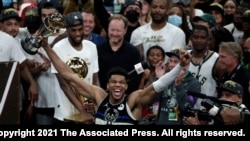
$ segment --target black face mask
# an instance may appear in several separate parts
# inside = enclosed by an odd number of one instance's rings
[[[131,10],[127,11],[125,16],[126,16],[129,22],[134,23],[138,21],[139,17],[139,13],[134,10]]]
[[[250,63],[250,52],[246,51],[243,51],[244,60],[243,58],[243,60],[245,64],[246,64]]]
[[[224,16],[227,22],[232,22],[234,18],[234,14],[225,14]]]
[[[242,30],[243,27],[242,22],[233,22],[235,26],[238,30]]]

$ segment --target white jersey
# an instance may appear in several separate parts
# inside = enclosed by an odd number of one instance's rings
[[[93,74],[99,72],[98,56],[97,52],[96,45],[90,41],[86,40],[83,40],[82,43],[83,48],[79,51],[73,48],[71,44],[69,43],[68,38],[64,38],[54,45],[53,50],[55,51],[62,61],[66,63],[69,60],[74,57],[78,57],[83,59],[86,63],[88,67],[88,72],[86,76],[83,80],[90,84],[94,83],[93,82]],[[78,111],[72,104],[64,93],[60,93],[57,97],[56,100],[57,106],[55,109],[55,113],[54,117],[60,120],[62,120],[66,117],[74,115],[80,112]],[[52,73],[57,73],[56,69],[52,66]]]
[[[199,81],[201,84],[201,93],[205,94],[208,96],[218,97],[217,96],[217,89],[216,91],[217,84],[215,78],[215,77],[213,74],[213,70],[217,61],[219,54],[215,52],[213,52],[213,54],[203,62],[200,68],[200,70],[198,76]],[[193,75],[195,77],[196,77],[199,69],[200,64],[195,64],[191,61],[190,63],[189,70]],[[202,100],[203,99],[198,99],[194,107],[195,108],[199,108],[200,110],[200,103]]]
[[[135,46],[142,44],[144,49],[144,58],[145,58],[147,50],[151,47],[155,45],[161,46],[165,51],[166,52],[167,52],[175,48],[184,48],[186,44],[185,41],[185,34],[180,28],[168,23],[160,30],[158,30],[156,31],[151,28],[151,23],[148,23],[148,24],[141,26],[136,29],[132,32],[131,37],[130,43]]]

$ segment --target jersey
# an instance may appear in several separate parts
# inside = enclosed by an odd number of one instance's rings
[[[217,84],[216,79],[213,73],[213,69],[215,68],[215,65],[218,59],[218,55],[219,56],[216,52],[214,52],[205,60],[204,60],[200,67],[200,64],[195,64],[195,63],[191,61],[190,63],[189,70],[193,75],[194,77],[198,79],[201,85],[201,93],[205,94],[208,96],[218,97],[217,96],[217,89],[216,91]],[[198,98],[195,105],[194,104],[194,108],[196,108],[200,109],[200,104],[202,100],[203,99]],[[200,72],[199,69],[199,67],[200,68]],[[200,74],[197,74],[198,73]]]
[[[134,118],[130,109],[127,103],[127,95],[125,95],[122,102],[118,104],[114,105],[112,105],[109,101],[109,95],[107,95],[103,101],[102,101],[97,110],[96,115],[95,124],[98,125],[134,125],[138,123],[138,121]]]

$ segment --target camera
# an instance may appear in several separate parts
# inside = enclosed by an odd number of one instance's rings
[[[223,124],[223,120],[219,113],[225,106],[228,107],[236,106],[237,108],[237,104],[234,102],[222,100],[215,97],[208,96],[204,94],[191,91],[187,91],[188,95],[191,95],[198,98],[205,99],[201,102],[201,106],[205,107],[203,108],[205,109],[194,109],[189,103],[185,104],[184,112],[184,116],[190,116],[194,117],[196,112],[199,120],[208,121],[210,121],[209,122],[213,120],[215,123],[219,124]]]

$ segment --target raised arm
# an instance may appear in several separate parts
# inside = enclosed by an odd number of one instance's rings
[[[52,62],[54,66],[60,75],[73,87],[76,92],[88,98],[98,100],[95,102],[99,103],[101,99],[99,98],[106,95],[104,90],[97,86],[92,85],[87,83],[81,79],[78,75],[73,72],[72,69],[67,66],[57,55],[53,50],[48,43],[46,39],[43,39],[41,36],[42,40],[42,47],[44,48]]]
[[[156,81],[154,82],[150,85],[142,90],[136,91],[135,92],[131,94],[131,101],[135,100],[134,103],[136,105],[142,105],[146,104],[153,98],[155,94],[160,92],[167,88],[174,80],[181,70],[185,67],[189,65],[190,61],[190,55],[186,50],[185,52],[184,50],[180,52],[180,63],[173,69],[169,72],[165,74]]]

